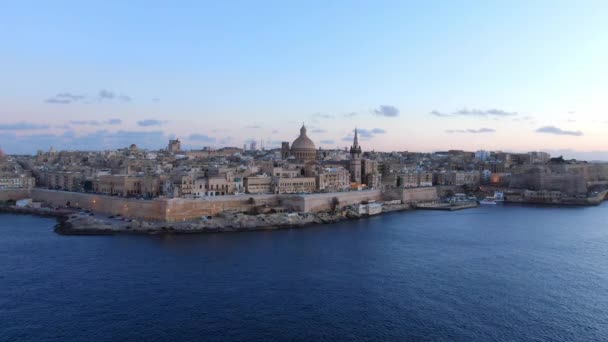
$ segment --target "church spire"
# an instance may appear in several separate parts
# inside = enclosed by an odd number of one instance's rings
[[[361,155],[362,151],[359,145],[358,140],[358,131],[355,127],[354,133],[353,144],[350,149],[350,154],[351,158],[349,164],[349,169],[351,177],[351,181],[355,183],[362,183],[362,166]]]
[[[358,138],[358,132],[356,127],[355,129],[353,143],[350,150],[351,158],[355,159],[356,158],[357,159],[361,157],[361,153],[362,151],[360,145],[359,147]]]

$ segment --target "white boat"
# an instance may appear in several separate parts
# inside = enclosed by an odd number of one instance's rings
[[[504,193],[502,192],[498,192],[498,191],[494,193],[494,200],[497,202],[504,202]]]
[[[487,197],[480,201],[481,206],[482,205],[496,205],[497,203],[494,197]]]

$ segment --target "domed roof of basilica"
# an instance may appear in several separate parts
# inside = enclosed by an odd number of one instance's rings
[[[311,139],[307,137],[307,131],[305,126],[303,125],[300,130],[300,136],[295,140],[293,142],[291,146],[291,149],[302,150],[316,150],[316,149],[315,145]]]

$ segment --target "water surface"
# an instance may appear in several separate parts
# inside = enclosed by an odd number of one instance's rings
[[[608,334],[608,207],[606,203],[598,208],[567,208],[508,206],[483,207],[457,212],[416,211],[390,214],[368,219],[300,229],[263,232],[192,235],[139,236],[63,236],[53,233],[54,219],[0,214],[0,341],[131,340],[405,340],[603,340]]]

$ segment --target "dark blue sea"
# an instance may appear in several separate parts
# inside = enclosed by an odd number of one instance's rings
[[[291,341],[379,340],[486,341],[583,341],[608,339],[608,202],[599,207],[571,208],[496,206],[453,212],[420,211],[395,213],[373,218],[307,228],[265,232],[151,236],[63,236],[53,233],[54,220],[36,217],[0,215],[0,341],[167,341],[226,340]]]

